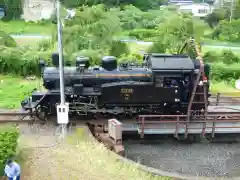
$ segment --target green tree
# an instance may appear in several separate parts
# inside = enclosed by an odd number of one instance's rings
[[[150,47],[149,52],[153,52],[153,51],[157,52],[166,53],[178,53],[182,46],[190,37],[194,37],[198,42],[203,35],[203,31],[202,30],[204,25],[201,21],[197,22],[191,15],[179,13],[171,16],[163,23],[160,24],[158,28],[158,36],[152,47]]]
[[[96,5],[98,6],[87,7],[78,9],[76,15],[72,20],[66,21],[66,25],[63,31],[63,41],[66,53],[71,53],[79,51],[85,49],[104,49],[108,50],[112,43],[113,36],[120,32],[121,32],[120,20],[116,15],[112,14],[102,5]]]

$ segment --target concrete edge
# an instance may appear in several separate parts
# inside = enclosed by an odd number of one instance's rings
[[[141,170],[148,173],[155,175],[160,176],[170,177],[185,180],[227,180],[240,180],[240,178],[222,178],[218,177],[214,178],[212,177],[196,176],[192,176],[180,173],[172,172],[165,171],[150,167],[137,163],[134,161],[127,158],[121,156],[111,151],[108,151],[111,153],[115,155],[118,161],[119,160],[123,162],[123,163],[132,164],[136,166]],[[99,143],[95,138],[87,126],[85,126],[85,129],[89,136],[90,140],[91,140],[94,142],[99,144]]]

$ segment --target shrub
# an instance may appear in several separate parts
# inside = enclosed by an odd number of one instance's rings
[[[19,138],[19,133],[18,129],[14,126],[13,126],[7,125],[9,126],[1,126],[0,131],[0,168],[1,170],[0,175],[3,175],[4,165],[7,159],[9,158],[13,158],[16,154],[18,138]]]
[[[46,51],[52,49],[53,49],[54,45],[54,43],[50,40],[46,39],[48,40],[43,40],[38,43],[38,50],[42,51]]]
[[[205,53],[203,57],[204,61],[208,63],[217,62],[217,61],[219,57],[219,56],[216,52],[212,51],[209,51]]]
[[[17,45],[16,41],[10,36],[5,33],[4,31],[0,31],[0,45],[3,45],[9,47],[16,47]]]
[[[74,53],[71,58],[71,61],[75,61],[77,56],[85,56],[90,58],[90,64],[93,65],[100,65],[101,63],[101,59],[104,55],[103,51],[102,53],[101,50],[94,50],[90,49],[88,50],[84,50]]]
[[[208,23],[211,28],[214,28],[220,21],[225,19],[226,18],[226,14],[227,12],[223,9],[216,9],[218,10],[214,10],[211,14],[209,14],[204,18],[207,23]]]
[[[232,20],[231,22],[227,21],[222,21],[214,30],[212,34],[212,36],[214,39],[218,39],[223,41],[238,42],[240,41],[240,36],[239,32],[240,26],[240,19],[236,20]]]
[[[235,55],[231,50],[224,50],[220,53],[217,53],[213,51],[209,51],[204,54],[204,58],[203,56],[205,62],[212,63],[221,62],[225,64],[229,64],[238,63],[240,62],[240,58]]]
[[[142,61],[143,57],[141,55],[137,54],[130,54],[126,55],[128,54],[125,54],[121,55],[122,56],[118,59],[118,63],[127,62],[131,62],[140,64]]]
[[[152,38],[156,36],[157,36],[157,31],[153,29],[135,29],[129,32],[129,36],[131,36],[135,37],[140,40],[143,40],[147,38]]]
[[[39,60],[42,59],[46,60],[50,65],[51,63],[51,52],[45,51],[47,52],[39,51],[26,51],[26,49],[16,48],[5,48],[3,47],[0,51],[0,73],[7,74],[7,73],[24,76],[30,75],[32,74],[39,75],[40,72],[38,64]]]
[[[123,54],[129,54],[129,49],[127,44],[123,42],[119,41],[113,41],[111,47],[109,51],[109,54],[116,57],[119,57]]]
[[[211,76],[214,80],[219,81],[221,81],[226,80],[224,81],[231,82],[233,80],[239,79],[240,77],[240,68],[239,64],[235,64],[227,65],[223,63],[213,63],[212,65],[211,63],[212,69]]]
[[[0,0],[0,5],[4,7],[5,9],[6,16],[2,19],[5,20],[18,19],[22,13],[22,1],[20,0]]]
[[[230,50],[224,50],[221,55],[221,61],[226,64],[228,64],[239,63],[240,61],[240,59]]]

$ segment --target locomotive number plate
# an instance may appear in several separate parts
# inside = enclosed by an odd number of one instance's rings
[[[132,94],[133,93],[133,89],[126,88],[122,88],[121,91],[122,94]]]

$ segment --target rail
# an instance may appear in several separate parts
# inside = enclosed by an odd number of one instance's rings
[[[34,113],[30,113],[14,112],[0,112],[0,123],[14,123],[18,124],[21,123],[32,123],[36,120],[35,116],[37,115]],[[24,118],[29,118],[27,119]]]
[[[217,128],[239,128],[239,133],[240,131],[240,97],[238,96],[231,96],[223,95],[219,93],[218,92],[215,96],[211,96],[212,99],[217,99],[214,101],[209,103],[210,107],[211,105],[216,109],[221,108],[225,109],[219,112],[215,111],[211,112],[210,113],[206,115],[203,110],[202,115],[191,115],[189,116],[188,114],[184,115],[140,115],[138,118],[137,124],[139,125],[140,129],[140,134],[143,139],[144,135],[144,132],[148,125],[155,125],[155,129],[157,124],[174,124],[175,126],[175,138],[176,136],[177,138],[178,134],[179,125],[184,125],[185,127],[185,137],[187,137],[188,136],[189,124],[199,124],[202,126],[200,127],[196,127],[197,129],[201,128],[202,132],[203,137],[204,136],[206,132],[204,131],[208,128],[212,129],[212,137],[214,137],[216,129]],[[239,123],[239,126],[226,126],[216,127],[217,122],[218,123]],[[232,92],[234,93],[229,93],[227,94],[236,95],[240,95],[240,93],[236,92]],[[206,126],[210,123],[212,123],[211,127]],[[227,110],[236,110],[231,112]],[[221,104],[226,104],[228,105],[223,105]],[[159,128],[163,128],[165,127],[161,127]],[[187,120],[190,119],[190,121]]]
[[[190,129],[202,129],[202,133],[203,137],[206,133],[205,131],[208,127],[212,129],[212,137],[214,137],[216,128],[220,128],[224,129],[231,128],[238,128],[240,131],[240,113],[236,113],[232,114],[233,113],[229,113],[227,114],[207,115],[206,120],[203,119],[206,119],[202,116],[193,116],[197,119],[193,120],[189,121],[191,122],[186,121],[187,115],[140,115],[137,123],[140,127],[140,134],[141,138],[144,138],[144,132],[147,128],[148,129],[147,125],[154,125],[154,129],[158,127],[155,125],[166,124],[174,124],[175,126],[175,137],[179,137],[178,136],[179,125],[185,125],[188,129],[187,131],[185,128],[185,133]],[[216,123],[227,123],[239,123],[239,126],[226,126],[216,127]],[[189,125],[186,124],[200,124],[200,126],[194,128],[194,127],[189,128]],[[150,120],[145,118],[160,118],[157,120]],[[225,119],[221,117],[226,117],[228,114],[230,117],[226,119]],[[210,123],[213,125],[209,126],[206,125]],[[185,134],[185,136],[186,138],[188,134]],[[163,118],[167,118],[165,119],[161,119]],[[168,118],[172,118],[171,119],[167,119]]]

